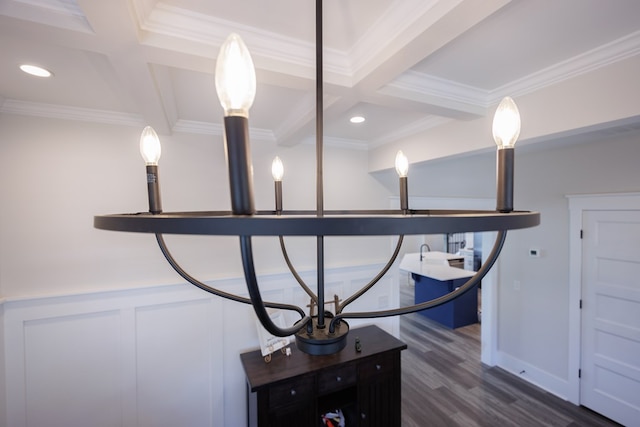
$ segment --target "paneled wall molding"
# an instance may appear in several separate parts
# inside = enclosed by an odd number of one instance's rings
[[[0,335],[5,352],[0,352],[2,389],[0,393],[2,413],[0,427],[93,425],[98,426],[221,426],[246,424],[246,409],[244,375],[239,358],[240,353],[258,347],[257,325],[252,307],[218,298],[187,284],[172,284],[159,286],[26,298],[0,299]],[[382,267],[378,264],[330,269],[326,273],[327,294],[347,295],[364,285]],[[264,299],[306,305],[307,297],[288,274],[272,274],[259,277]],[[389,308],[398,302],[397,272],[386,275],[365,303],[376,308]],[[228,292],[247,293],[242,278],[230,278],[209,283]],[[352,326],[375,323],[397,336],[397,318],[379,321],[350,322]],[[314,272],[300,273],[312,283]],[[378,307],[383,302],[388,306]]]

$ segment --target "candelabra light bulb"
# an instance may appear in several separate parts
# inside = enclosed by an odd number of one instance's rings
[[[517,107],[512,98],[507,96],[499,104],[494,117],[492,129],[494,140],[499,148],[513,148],[519,136],[521,125],[520,115]]]
[[[237,116],[248,117],[248,112],[253,103],[256,92],[256,78],[254,66],[250,53],[244,42],[238,34],[231,33],[221,47],[217,60],[215,78],[216,90],[221,104],[225,112],[225,116]]]
[[[399,178],[407,177],[409,166],[408,160],[401,150],[397,152],[395,159],[395,167],[398,174]]]
[[[283,164],[281,160],[278,156],[276,156],[273,161],[271,170],[274,181],[279,182],[277,181],[282,181],[284,173],[284,169]]]
[[[140,152],[144,160],[146,165],[153,165],[157,166],[161,153],[161,145],[158,137],[154,129],[150,126],[146,126],[143,130],[140,139]]]

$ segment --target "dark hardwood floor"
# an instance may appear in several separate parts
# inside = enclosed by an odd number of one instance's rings
[[[419,314],[400,316],[400,338],[408,345],[408,349],[402,352],[402,423],[403,427],[450,426],[616,426],[619,425],[583,407],[576,406],[532,385],[525,381],[497,367],[488,367],[480,363],[480,323],[451,330],[436,323]],[[409,304],[413,303],[413,286],[401,285],[401,303]]]

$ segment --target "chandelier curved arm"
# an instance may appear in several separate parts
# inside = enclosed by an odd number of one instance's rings
[[[251,299],[243,297],[216,289],[207,285],[188,274],[177,262],[170,253],[162,235],[160,234],[156,234],[156,239],[161,250],[164,256],[173,269],[183,278],[193,285],[207,292],[217,296],[225,298],[230,300],[247,304],[252,304]],[[305,318],[305,314],[303,310],[297,306],[279,303],[265,302],[264,306],[271,308],[295,311],[300,314],[301,318]]]
[[[318,302],[318,298],[316,294],[314,294],[312,290],[306,285],[301,277],[297,272],[295,268],[291,262],[285,245],[283,236],[279,236],[279,239],[282,253],[286,263],[291,273],[301,287],[310,297],[315,303],[317,306]]]
[[[266,310],[265,304],[262,300],[254,268],[251,240],[251,236],[240,235],[240,242],[243,267],[246,282],[250,297],[251,303],[258,318],[264,328],[270,333],[275,336],[284,337],[289,336],[294,334],[306,326],[311,323],[311,318],[303,314],[303,318],[288,328],[281,328],[274,324]],[[296,307],[297,310],[302,310]]]
[[[393,254],[387,263],[379,273],[366,285],[357,292],[348,298],[341,304],[336,309],[336,314],[340,314],[347,305],[351,303],[357,299],[365,293],[379,281],[388,271],[396,260],[402,245],[404,237],[404,235],[400,235]]]
[[[377,318],[408,314],[434,307],[444,304],[460,296],[468,291],[478,284],[491,268],[497,259],[502,249],[506,236],[506,231],[499,231],[496,240],[485,264],[479,269],[477,273],[461,286],[455,290],[443,296],[422,303],[390,310],[371,312],[343,313],[336,315],[331,321],[329,327],[329,333],[333,333],[338,322],[344,318]]]

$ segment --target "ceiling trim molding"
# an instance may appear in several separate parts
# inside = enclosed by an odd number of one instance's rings
[[[52,104],[36,103],[10,99],[0,99],[0,114],[10,114],[57,119],[137,127],[143,127],[146,123],[140,115],[103,110],[91,109]],[[171,130],[174,132],[223,136],[223,125],[198,121],[178,120]],[[257,128],[250,128],[250,139],[271,142],[275,142],[276,138],[272,130]]]
[[[172,128],[172,132],[180,133],[195,134],[209,135],[218,136],[222,136],[223,132],[223,125],[206,122],[178,119]]]
[[[284,64],[287,68],[286,72],[290,73],[291,64],[309,70],[309,76],[314,76],[315,64],[315,45],[298,39],[282,36],[276,33],[198,13],[159,2],[148,15],[142,16],[142,12],[138,12],[138,24],[141,30],[147,33],[143,38],[142,43],[163,48],[167,48],[166,44],[152,36],[160,35],[206,45],[211,46],[209,58],[216,57],[219,48],[230,33],[235,32],[240,34],[251,52],[257,66],[268,64]],[[351,78],[351,71],[348,54],[335,49],[325,48],[324,52],[325,72],[342,76],[341,82],[346,77]],[[261,56],[265,61],[260,61]],[[140,9],[148,9],[141,6]]]
[[[437,97],[482,108],[487,108],[497,103],[505,96],[522,96],[555,84],[612,64],[631,57],[640,54],[640,31],[599,47],[556,64],[492,90],[486,90],[430,75],[413,71],[406,72],[395,80],[384,87],[381,92],[390,95],[405,97],[409,99],[416,100],[426,97]],[[405,96],[396,92],[405,92]]]
[[[487,104],[488,91],[453,81],[422,73],[414,71],[408,71],[385,87],[385,93],[389,93],[389,89],[393,89],[417,94],[424,96],[443,98],[452,101],[476,106],[484,109],[491,104]],[[417,98],[411,97],[411,99],[421,99]]]
[[[360,140],[344,138],[330,137],[325,136],[323,139],[323,146],[336,148],[353,150],[362,151],[366,151],[370,148],[370,144],[368,142]],[[307,145],[315,145],[316,142],[315,135],[311,135],[313,136],[308,137],[303,140],[302,144]]]
[[[38,103],[10,99],[6,99],[0,106],[0,113],[50,118],[57,119],[91,122],[108,124],[140,127],[144,126],[144,120],[140,115],[103,110],[90,109],[61,105]]]
[[[501,98],[508,94],[512,96],[521,96],[539,90],[543,88],[587,73],[640,54],[640,30],[619,39],[558,63],[493,90],[488,98],[489,106],[499,102]]]
[[[222,125],[208,122],[185,120],[178,120],[172,128],[172,132],[181,133],[196,134],[218,136],[223,136],[224,128]],[[274,133],[270,129],[253,128],[249,128],[250,139],[258,141],[275,142],[276,140]]]
[[[0,14],[11,17],[56,27],[69,30],[93,34],[93,30],[76,0],[9,0],[4,2],[0,3]]]

